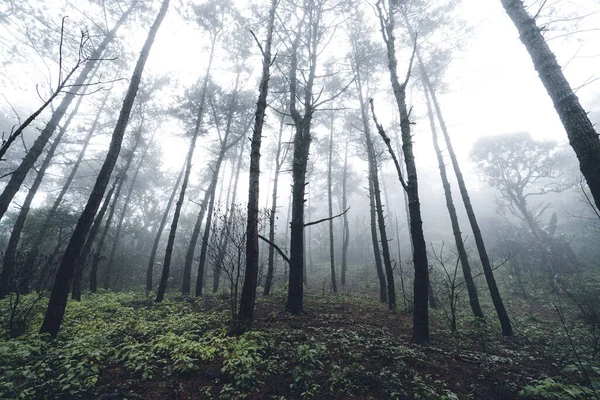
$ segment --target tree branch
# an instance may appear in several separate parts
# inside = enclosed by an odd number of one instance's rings
[[[350,207],[348,207],[345,211],[337,215],[319,220],[307,223],[304,224],[304,227],[308,227],[309,226],[314,225],[331,220],[344,215],[345,214],[349,211]]]
[[[258,237],[269,244],[270,245],[277,251],[288,264],[290,263],[290,260],[288,256],[274,243],[265,237],[259,234],[258,233]]]

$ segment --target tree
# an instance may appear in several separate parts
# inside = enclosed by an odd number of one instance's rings
[[[506,201],[506,205],[511,212],[526,223],[533,236],[543,261],[552,276],[560,271],[562,267],[556,264],[548,252],[546,247],[551,245],[551,236],[541,228],[537,218],[548,206],[539,203],[536,213],[527,201],[535,196],[542,196],[551,192],[560,192],[572,186],[571,182],[565,181],[563,172],[567,161],[564,153],[556,151],[556,143],[548,140],[536,141],[527,133],[516,133],[508,135],[502,135],[480,138],[474,145],[471,153],[471,157],[486,176],[489,184],[499,190],[502,199]]]
[[[39,135],[16,170],[12,173],[9,181],[0,195],[0,218],[4,215],[14,197],[20,188],[28,173],[34,165],[46,145],[81,88],[88,79],[89,75],[92,71],[97,61],[100,60],[107,46],[111,43],[119,29],[135,8],[137,4],[137,0],[135,0],[123,14],[119,20],[112,29],[104,37],[101,43],[96,47],[71,87],[70,91],[66,93],[58,107],[54,111],[49,121]]]
[[[155,239],[154,239],[146,272],[146,294],[148,295],[152,289],[153,273],[156,255],[160,241],[162,233],[166,224],[171,208],[174,199],[178,189],[187,164],[185,162],[178,175],[172,190],[170,196],[155,234]]]
[[[418,187],[418,180],[412,142],[410,123],[410,115],[406,103],[406,87],[410,79],[412,66],[412,56],[405,80],[401,83],[398,77],[394,30],[395,23],[394,10],[395,1],[389,0],[386,5],[380,0],[376,3],[382,35],[387,50],[388,68],[394,96],[399,110],[402,142],[402,146],[407,173],[407,182],[402,178],[399,164],[396,165],[398,174],[403,187],[407,194],[410,218],[410,230],[413,243],[413,259],[415,275],[414,284],[414,295],[413,328],[412,337],[415,342],[426,342],[429,338],[428,307],[428,267],[426,245],[423,232]],[[382,126],[378,125],[378,130],[386,142],[389,152],[393,153],[389,138],[384,135]]]
[[[151,27],[133,72],[113,134],[108,152],[88,201],[78,221],[73,234],[66,249],[57,273],[45,316],[39,333],[48,333],[52,338],[56,337],[61,326],[66,306],[69,288],[72,279],[75,266],[96,213],[100,205],[113,169],[117,161],[125,131],[142,76],[144,68],[158,30],[167,12],[170,0],[164,0],[157,16]]]
[[[586,180],[595,201],[596,207],[600,209],[600,139],[593,125],[567,80],[555,57],[542,34],[542,29],[537,26],[535,18],[529,15],[522,0],[500,0],[506,12],[519,32],[520,38],[530,55],[536,70],[551,99],[565,129],[571,145],[579,160],[580,169]]]

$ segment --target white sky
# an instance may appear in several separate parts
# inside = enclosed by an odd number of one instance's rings
[[[460,14],[467,24],[474,26],[474,31],[463,52],[457,54],[446,76],[449,92],[440,97],[455,146],[472,186],[480,180],[473,174],[467,159],[472,143],[481,135],[527,131],[537,138],[552,139],[562,142],[566,141],[566,135],[549,99],[533,67],[529,56],[520,41],[516,30],[502,8],[499,0],[463,0]],[[150,56],[146,74],[167,73],[183,83],[192,82],[203,75],[207,56],[200,33],[189,25],[183,24],[172,8],[158,35]],[[592,76],[600,76],[600,31],[591,31],[568,38],[549,41],[562,66],[577,53],[578,57],[571,60],[565,71],[573,87],[578,87]],[[16,71],[8,72],[8,76],[14,77],[14,85],[0,88],[0,92],[15,104],[27,104],[32,97],[32,78],[40,79],[46,69],[28,66],[39,71],[37,75],[24,76]],[[427,121],[421,118],[415,128],[415,150],[419,168],[437,168]],[[187,143],[170,135],[177,127],[166,127],[162,138],[165,167],[175,171],[180,167]],[[581,89],[577,94],[590,112],[599,107],[600,80]],[[600,13],[587,18],[580,29],[600,27]],[[586,9],[600,8],[597,0],[567,0]],[[414,98],[415,115],[423,116],[425,111],[420,99]],[[131,40],[141,44],[145,38],[145,30],[137,29]],[[197,168],[208,162],[198,150]],[[266,194],[266,179],[262,180],[262,195]],[[403,70],[407,60],[399,60],[399,69]],[[6,102],[0,97],[0,105],[6,108]],[[247,178],[242,176],[240,182],[246,184]],[[264,177],[268,176],[268,170],[263,167]],[[261,62],[257,53],[255,62]],[[29,90],[23,90],[24,86],[29,86]],[[31,104],[31,110],[37,105]]]

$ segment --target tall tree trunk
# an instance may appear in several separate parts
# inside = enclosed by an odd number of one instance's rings
[[[14,285],[14,279],[13,275],[15,271],[17,250],[19,241],[33,200],[43,180],[46,171],[50,164],[56,150],[66,130],[66,124],[59,132],[49,149],[38,171],[35,179],[22,205],[12,230],[7,247],[6,247],[3,260],[3,269],[0,278],[0,299],[6,297],[12,289],[17,290],[20,294],[29,293],[29,275],[30,271],[22,270],[19,274],[20,278],[18,283]]]
[[[34,242],[29,251],[25,259],[23,268],[32,272],[40,247],[46,238],[46,233],[53,223],[54,217],[77,172],[82,161],[90,141],[96,130],[110,94],[110,91],[107,91],[103,99],[100,107],[92,124],[83,140],[82,147],[64,184],[59,194],[55,200],[35,238]]]
[[[347,262],[347,256],[349,244],[350,236],[349,224],[347,214],[346,212],[342,217],[343,219],[342,251],[341,268],[341,285],[344,286],[346,285]],[[344,157],[343,175],[342,178],[342,209],[345,210],[347,209],[348,201],[347,191],[348,169],[348,141],[345,148]]]
[[[101,258],[101,254],[104,248],[104,245],[113,220],[116,209],[116,206],[119,200],[125,177],[125,173],[119,173],[116,179],[118,182],[103,230],[99,240],[92,254],[92,263],[90,275],[90,290],[92,293],[96,293],[98,284],[98,269]],[[79,254],[79,259],[86,260],[88,255],[82,252],[88,248],[85,244],[80,255]],[[90,250],[93,243],[90,241]]]
[[[404,309],[407,310],[408,308],[408,303],[405,289],[404,278],[402,263],[401,250],[400,241],[399,228],[398,217],[397,212],[394,213],[395,217],[396,237],[397,246],[398,260],[397,268],[398,266],[398,273],[400,280],[402,294]]]
[[[471,269],[464,243],[455,206],[453,200],[451,188],[446,171],[446,167],[442,152],[439,145],[438,138],[437,129],[433,113],[430,96],[427,90],[424,90],[433,143],[437,159],[446,202],[446,206],[449,214],[454,239],[462,269],[469,298],[469,302],[474,316],[478,318],[485,318],[479,302],[476,286],[472,276]],[[425,72],[423,65],[419,63],[422,74],[426,73]]]
[[[333,147],[333,114],[331,111],[330,116],[330,125],[329,146],[328,163],[327,186],[329,219],[329,233],[330,255],[331,280],[333,293],[337,295],[337,289],[335,265],[335,256],[334,237],[333,220],[332,185],[332,169]]]
[[[196,224],[201,223],[205,210],[207,214],[202,243],[200,251],[198,273],[197,277],[195,295],[201,297],[204,281],[204,273],[206,264],[210,234],[211,234],[212,222],[215,200],[216,202],[216,189],[219,182],[220,169],[226,153],[233,145],[237,143],[237,139],[232,144],[228,144],[228,140],[234,115],[234,107],[237,96],[237,90],[239,75],[236,80],[235,91],[229,106],[229,113],[224,135],[221,144],[221,148],[213,170],[212,180],[206,193],[204,202],[201,209]],[[188,256],[194,252],[196,244],[197,236],[190,242],[190,249],[188,249]],[[223,185],[221,185],[219,198],[221,200]],[[238,140],[244,135],[242,134]]]
[[[33,200],[43,180],[47,168],[49,167],[55,152],[64,135],[78,111],[84,97],[85,89],[72,111],[62,127],[60,128],[57,136],[47,152],[44,160],[38,171],[33,183],[22,205],[12,230],[7,247],[4,254],[2,275],[0,277],[0,299],[5,297],[8,293],[11,282],[14,279],[13,274],[15,268],[17,249],[20,238]],[[19,273],[20,277],[18,285],[14,287],[21,294],[29,293],[29,280],[32,273],[35,259],[35,255],[31,263],[24,262]],[[97,67],[89,78],[92,79],[96,75]],[[50,212],[47,218],[51,217]],[[32,248],[29,253],[33,253]]]
[[[129,206],[139,172],[145,160],[146,154],[152,143],[153,137],[152,137],[143,151],[138,164],[132,177],[128,192],[124,200],[112,245],[109,255],[104,276],[103,287],[107,291],[109,288],[111,279],[111,275],[115,261],[116,251],[120,244],[120,240],[123,224],[126,216],[129,210]],[[141,138],[144,121],[142,117],[141,125],[138,132],[138,142]]]
[[[120,197],[121,192],[126,178],[126,175],[130,167],[137,147],[140,139],[139,131],[136,137],[136,141],[133,148],[126,157],[125,165],[119,173],[119,183],[115,193],[113,202],[110,208],[104,229],[99,240],[93,256],[90,278],[90,290],[92,293],[96,293],[98,280],[97,282],[98,269],[101,259],[101,255],[104,250],[105,243],[108,236]],[[80,255],[87,257],[84,253]]]
[[[150,29],[149,33],[135,67],[112,138],[107,155],[85,208],[80,217],[67,247],[61,263],[58,269],[55,281],[44,320],[40,330],[42,334],[47,333],[54,338],[58,334],[63,318],[68,296],[69,289],[75,265],[84,244],[85,239],[104,195],[112,171],[117,161],[125,131],[141,79],[144,67],[157,32],[167,12],[169,0],[164,0],[157,17]]]
[[[377,231],[377,222],[375,198],[372,181],[368,174],[370,210],[370,220],[372,244],[374,253],[375,263],[380,289],[380,301],[383,303],[387,303],[387,288],[386,279],[383,267],[379,245],[379,241]]]
[[[102,221],[110,203],[115,189],[119,183],[120,179],[116,177],[111,188],[107,194],[90,230],[78,260],[76,263],[73,280],[72,289],[72,300],[81,301],[82,283],[82,277],[83,271],[88,261],[88,256],[96,236],[99,231]]]
[[[519,32],[520,38],[530,55],[536,70],[553,103],[556,110],[567,133],[570,143],[578,157],[581,171],[585,178],[595,201],[596,207],[600,209],[600,139],[593,125],[567,80],[560,66],[542,34],[542,30],[537,27],[535,19],[530,16],[526,10],[522,0],[501,0],[502,5]]]
[[[197,115],[196,125],[190,148],[189,159],[188,166],[185,173],[188,178],[184,179],[184,183],[180,197],[180,202],[176,203],[176,212],[172,224],[171,229],[176,231],[188,181],[191,168],[191,160],[204,115],[204,110],[212,65],[213,61],[217,38],[216,35],[212,37],[211,48],[208,62],[208,66],[204,77],[200,103]],[[183,271],[182,290],[182,294],[190,294],[191,280],[193,259],[197,241],[202,221],[197,219],[186,255]],[[202,204],[201,214],[206,208],[206,201]],[[171,254],[168,255],[169,260],[168,263],[170,268],[171,258]],[[174,242],[176,232],[171,232],[172,233]],[[167,250],[171,241],[170,236]],[[172,252],[173,243],[170,247]]]
[[[155,260],[162,233],[166,224],[171,207],[186,168],[186,164],[185,162],[179,173],[166,206],[162,217],[158,227],[152,247],[148,264],[146,274],[146,295],[148,295],[152,289],[153,281],[153,276]]]
[[[386,16],[381,8],[381,3],[377,3],[381,26],[381,32],[387,49],[388,67],[393,90],[399,112],[404,160],[407,172],[406,190],[407,194],[410,218],[410,229],[413,242],[413,260],[415,273],[414,286],[414,301],[412,338],[416,343],[429,341],[428,294],[429,276],[426,245],[423,232],[418,187],[418,180],[413,148],[408,110],[406,104],[406,87],[410,74],[404,82],[400,83],[397,72],[397,63],[395,51],[394,25],[393,0],[388,0]]]
[[[381,246],[383,259],[383,263],[385,270],[387,286],[387,300],[389,310],[396,310],[396,300],[395,285],[389,249],[389,243],[387,237],[383,207],[379,185],[378,170],[378,165],[371,142],[369,151],[371,160],[370,165],[371,172],[370,177],[373,187],[373,193],[375,200],[375,208],[379,230],[379,236],[381,240]],[[370,136],[367,136],[367,142],[371,141]]]
[[[471,227],[482,266],[490,294],[501,325],[504,336],[512,336],[512,326],[504,305],[494,277],[493,271],[481,232],[458,161],[454,150],[435,90],[431,84],[427,73],[424,73],[422,77],[425,89],[429,91],[437,117],[441,127],[445,142],[457,180],[460,192]],[[422,65],[421,55],[417,52],[418,61]]]
[[[137,0],[131,3],[131,5],[115,25],[112,30],[108,32],[96,49],[93,52],[90,58],[81,71],[79,75],[63,98],[61,102],[52,115],[49,121],[29,150],[21,163],[11,175],[10,179],[0,197],[0,219],[4,215],[14,197],[20,188],[28,173],[32,168],[72,102],[87,80],[97,61],[102,58],[102,55],[106,48],[116,35],[117,31],[126,20],[137,5]]]
[[[250,156],[250,165],[246,238],[246,265],[243,288],[240,299],[239,318],[246,327],[250,327],[253,320],[254,305],[256,296],[256,289],[258,277],[259,259],[258,230],[260,160],[261,138],[267,105],[268,87],[270,77],[271,53],[273,31],[275,15],[278,1],[272,0],[267,29],[267,37],[263,57],[263,66],[255,117]]]
[[[275,168],[273,186],[271,208],[269,216],[269,240],[273,243],[275,243],[275,227],[277,208],[277,200],[279,176],[283,160],[280,161],[282,149],[282,137],[284,126],[284,116],[280,117],[280,122],[275,160]],[[266,296],[270,295],[273,279],[275,267],[275,250],[273,246],[269,246],[268,251],[268,266],[263,295]]]

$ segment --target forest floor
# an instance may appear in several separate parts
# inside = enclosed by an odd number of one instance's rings
[[[391,312],[370,297],[308,294],[305,303],[306,314],[293,317],[283,311],[284,293],[258,300],[254,329],[240,336],[227,335],[229,304],[225,296],[207,296],[198,301],[172,297],[159,306],[137,295],[106,293],[87,297],[80,303],[69,302],[66,320],[58,340],[48,343],[33,332],[13,339],[0,339],[0,398],[20,398],[173,399],[248,398],[253,399],[388,399],[486,399],[553,398],[557,399],[594,398],[592,390],[577,381],[577,377],[563,371],[570,361],[568,355],[559,360],[554,348],[559,342],[545,333],[560,330],[550,310],[542,305],[523,305],[519,311],[529,325],[513,337],[503,338],[494,322],[483,324],[462,314],[457,333],[450,333],[442,312],[432,312],[430,342],[424,345],[410,343],[412,315],[402,312]]]

